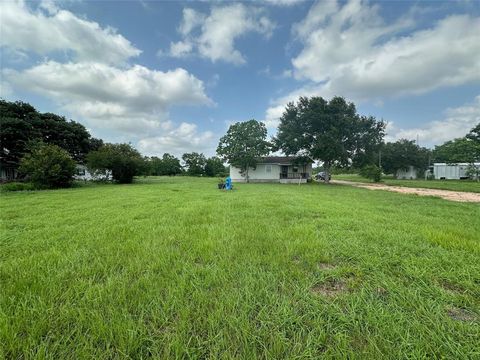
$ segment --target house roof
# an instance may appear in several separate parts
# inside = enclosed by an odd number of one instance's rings
[[[263,157],[258,160],[259,165],[260,164],[272,164],[285,165],[289,165],[293,163],[295,159],[298,159],[296,157],[288,156],[266,156],[268,157]],[[313,160],[309,162],[313,163]]]

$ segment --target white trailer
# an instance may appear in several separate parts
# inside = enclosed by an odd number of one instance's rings
[[[467,170],[470,163],[456,163],[452,164],[444,163],[434,163],[433,167],[434,175],[435,179],[466,179],[470,177],[467,174]],[[480,163],[474,163],[475,166],[480,168]]]

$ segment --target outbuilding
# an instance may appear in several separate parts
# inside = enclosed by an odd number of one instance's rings
[[[467,173],[468,167],[473,164],[467,163],[434,163],[433,168],[434,179],[467,179],[470,177]],[[480,162],[475,162],[477,163],[473,163],[474,166],[480,169]]]

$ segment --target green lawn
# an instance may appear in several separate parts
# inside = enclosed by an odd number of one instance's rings
[[[392,177],[386,177],[382,179],[382,183],[389,185],[411,187],[423,188],[440,189],[457,191],[474,192],[480,193],[480,182],[469,180],[424,180],[420,179],[414,180],[405,180],[395,179]],[[362,177],[356,174],[340,174],[331,176],[333,180],[344,180],[369,183],[371,180]]]
[[[350,358],[426,358],[471,359],[480,357],[480,205],[425,197],[331,185],[237,184],[233,193],[216,190],[216,179],[182,178],[145,178],[138,184],[90,186],[64,190],[1,194],[0,287],[0,358],[21,359],[204,358]]]

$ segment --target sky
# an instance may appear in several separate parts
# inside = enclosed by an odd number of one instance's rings
[[[145,155],[161,155],[168,152],[177,156],[194,151],[213,156],[219,140],[234,122],[255,119],[264,122],[273,137],[286,104],[303,96],[342,97],[356,104],[358,113],[387,121],[387,142],[403,138],[419,141],[419,145],[430,147],[464,135],[480,121],[480,1],[323,1],[279,0],[240,2],[212,1],[115,1],[49,0],[30,2],[0,1],[1,98],[11,101],[19,100],[30,103],[40,112],[53,112],[84,124],[93,136],[108,142],[129,142]]]

